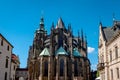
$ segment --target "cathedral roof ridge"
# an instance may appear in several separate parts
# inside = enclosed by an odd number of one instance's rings
[[[74,48],[73,51],[73,56],[78,57],[82,56],[81,53],[76,49],[78,48]]]
[[[56,51],[56,55],[68,55],[68,54],[64,49],[62,46]]]
[[[47,48],[44,48],[44,49],[40,54],[39,56],[50,56],[50,54]]]

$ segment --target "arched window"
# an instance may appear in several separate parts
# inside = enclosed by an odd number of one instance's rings
[[[48,76],[48,61],[45,61],[44,64],[44,76]]]
[[[64,60],[62,58],[60,61],[60,76],[63,76],[64,70]]]
[[[78,76],[78,69],[77,60],[75,60],[74,63],[74,76]]]

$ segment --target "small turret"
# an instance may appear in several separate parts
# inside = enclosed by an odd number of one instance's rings
[[[45,18],[41,17],[40,26],[40,30],[44,31],[45,30],[44,27],[44,19]]]

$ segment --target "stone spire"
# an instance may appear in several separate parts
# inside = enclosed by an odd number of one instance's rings
[[[81,35],[82,41],[81,39],[82,43],[82,47],[84,45],[84,41],[83,30],[81,28]]]
[[[62,18],[60,17],[56,26],[56,28],[63,28],[63,30],[65,26],[64,25]]]
[[[54,30],[54,22],[52,22],[51,30]]]
[[[43,30],[44,32],[44,19],[45,18],[41,17],[40,24],[40,30]]]
[[[78,48],[82,47],[81,46],[80,34],[79,29],[78,31]]]

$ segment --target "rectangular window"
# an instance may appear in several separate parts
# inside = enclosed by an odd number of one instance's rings
[[[113,80],[113,70],[111,68],[111,80]]]
[[[1,41],[1,46],[3,46],[3,38]]]
[[[6,58],[6,62],[5,67],[8,68],[8,58]]]
[[[7,80],[7,72],[5,72],[4,80]]]
[[[119,78],[119,68],[116,68],[117,76],[118,80]]]
[[[7,49],[9,52],[9,46],[8,44]]]
[[[110,51],[110,63],[112,60],[112,51]]]
[[[2,51],[1,53],[0,51],[0,59],[1,57]]]
[[[118,58],[118,47],[116,45],[115,50],[115,58]]]
[[[16,69],[14,64],[14,71]]]

